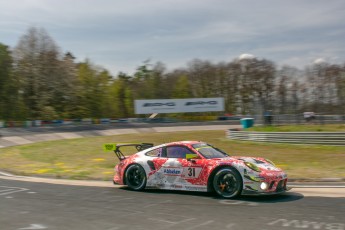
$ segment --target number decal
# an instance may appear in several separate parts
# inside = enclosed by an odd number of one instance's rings
[[[195,168],[188,168],[188,172],[189,170],[188,175],[190,177],[195,177]]]
[[[198,178],[202,168],[200,167],[185,167],[184,166],[183,171],[182,177],[187,178]]]

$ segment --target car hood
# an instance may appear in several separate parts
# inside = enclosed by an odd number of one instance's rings
[[[262,170],[273,171],[282,171],[282,170],[274,165],[273,166],[270,162],[263,158],[253,157],[235,156],[230,156],[232,157],[224,158],[225,159],[229,159],[227,160],[234,159],[239,160],[244,162],[248,162],[254,164]]]

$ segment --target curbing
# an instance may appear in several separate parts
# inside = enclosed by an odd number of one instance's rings
[[[11,174],[5,173],[0,171],[0,179],[11,180],[21,181],[28,182],[44,183],[53,184],[67,185],[80,186],[102,187],[123,187],[119,185],[115,185],[110,181],[100,181],[84,180],[86,181],[80,180],[72,180],[60,179],[46,178],[34,177],[22,176],[18,176]]]

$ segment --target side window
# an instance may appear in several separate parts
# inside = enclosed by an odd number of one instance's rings
[[[182,146],[168,146],[167,149],[167,157],[170,158],[186,158],[186,154],[189,154],[193,153],[187,148]]]
[[[163,148],[158,148],[153,150],[152,150],[146,153],[145,155],[153,157],[162,157]]]

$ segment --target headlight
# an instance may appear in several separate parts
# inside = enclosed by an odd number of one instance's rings
[[[244,162],[245,165],[251,169],[257,172],[258,172],[262,171],[259,169],[259,166],[258,168],[255,164],[248,162]]]
[[[265,159],[267,162],[274,166],[276,165],[271,161],[272,160],[267,159]]]
[[[268,186],[269,185],[265,182],[263,182],[260,184],[260,188],[263,190],[266,190]]]

